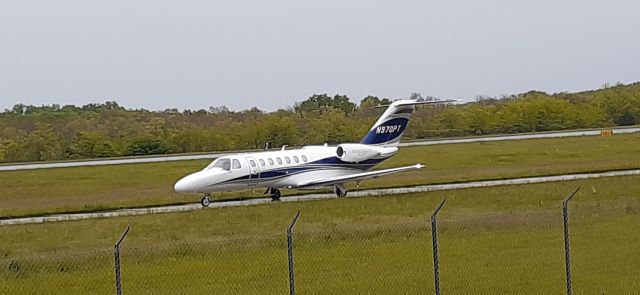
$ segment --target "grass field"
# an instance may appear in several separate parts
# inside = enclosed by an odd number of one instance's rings
[[[621,169],[640,168],[640,135],[632,134],[607,137],[581,137],[443,145],[402,148],[399,154],[382,164],[380,168],[421,163],[428,165],[424,169],[362,182],[361,188],[385,187],[489,179],[495,179]],[[25,171],[0,172],[0,217],[11,217],[61,212],[89,211],[127,207],[195,202],[199,200],[199,196],[175,194],[172,190],[173,183],[182,176],[204,167],[208,161],[180,161],[176,162],[33,170]],[[219,198],[231,198],[261,196],[262,191],[253,194],[249,191],[222,194]]]
[[[276,203],[257,206],[205,210],[201,211],[44,224],[0,227],[0,293],[113,293],[111,249],[114,241],[125,226],[131,224],[132,229],[123,246],[123,275],[125,292],[162,294],[185,293],[276,294],[288,292],[284,231],[297,210],[303,212],[295,231],[296,282],[299,293],[326,294],[362,293],[393,293],[424,294],[433,292],[431,242],[428,221],[432,210],[442,198],[448,199],[439,222],[442,291],[448,293],[494,294],[499,293],[535,294],[564,293],[564,266],[561,201],[576,185],[583,188],[571,202],[571,231],[574,290],[575,294],[631,294],[640,290],[640,235],[640,175],[577,181],[376,197],[337,199],[296,203]]]

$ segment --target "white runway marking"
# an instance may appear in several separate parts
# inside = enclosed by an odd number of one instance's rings
[[[217,153],[193,155],[186,155],[164,156],[134,158],[120,159],[98,160],[45,163],[6,165],[0,165],[0,171],[32,170],[34,169],[55,168],[72,167],[93,166],[123,164],[140,163],[145,163],[188,160],[211,159],[219,157],[226,154],[238,153],[238,151],[226,151]],[[400,143],[399,146],[418,146],[431,145],[498,141],[532,139],[569,137],[590,136],[600,135],[601,129],[596,130],[572,131],[562,132],[540,133],[517,135],[491,136],[433,140],[427,140],[407,142]],[[634,127],[630,128],[613,128],[613,134],[624,134],[640,132],[640,127]]]
[[[384,195],[413,193],[471,188],[501,186],[577,180],[595,178],[636,175],[640,175],[640,169],[632,170],[616,171],[597,173],[574,174],[554,176],[520,178],[505,180],[496,180],[449,184],[424,185],[402,188],[375,189],[349,192],[349,197],[360,197]],[[8,219],[0,220],[0,225],[13,225],[39,223],[115,217],[162,213],[181,212],[216,208],[246,206],[273,203],[270,198],[260,198],[235,201],[215,202],[211,203],[209,207],[203,208],[199,203],[182,205],[124,209],[110,211],[87,213],[57,214],[44,216]],[[282,197],[280,202],[292,202],[318,200],[338,198],[332,193],[322,194],[314,194]]]

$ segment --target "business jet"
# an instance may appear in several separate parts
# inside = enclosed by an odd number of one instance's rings
[[[284,145],[281,150],[226,155],[216,159],[202,170],[188,175],[176,182],[174,186],[175,191],[181,193],[203,194],[201,201],[203,207],[209,206],[211,193],[258,188],[265,189],[275,202],[281,198],[281,189],[315,189],[331,187],[338,197],[347,197],[346,182],[359,182],[366,179],[376,178],[385,175],[424,168],[422,164],[377,170],[370,169],[398,153],[398,145],[416,105],[452,102],[450,101],[439,101],[421,102],[413,100],[397,100],[390,104],[382,115],[359,143],[346,143],[335,146],[307,146],[297,149],[288,149]]]

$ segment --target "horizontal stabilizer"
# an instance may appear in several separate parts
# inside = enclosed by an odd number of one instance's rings
[[[446,103],[459,102],[463,100],[446,100],[426,101],[406,100],[404,100],[400,103],[396,105],[418,105],[439,104]],[[385,105],[380,105],[372,106],[372,108],[386,108],[390,106],[389,104]]]

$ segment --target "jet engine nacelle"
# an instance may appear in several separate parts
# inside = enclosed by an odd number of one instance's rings
[[[373,146],[362,144],[342,144],[337,147],[336,153],[338,158],[343,161],[352,163],[356,163],[375,158],[387,157],[393,155],[398,151],[398,147],[381,147]]]

